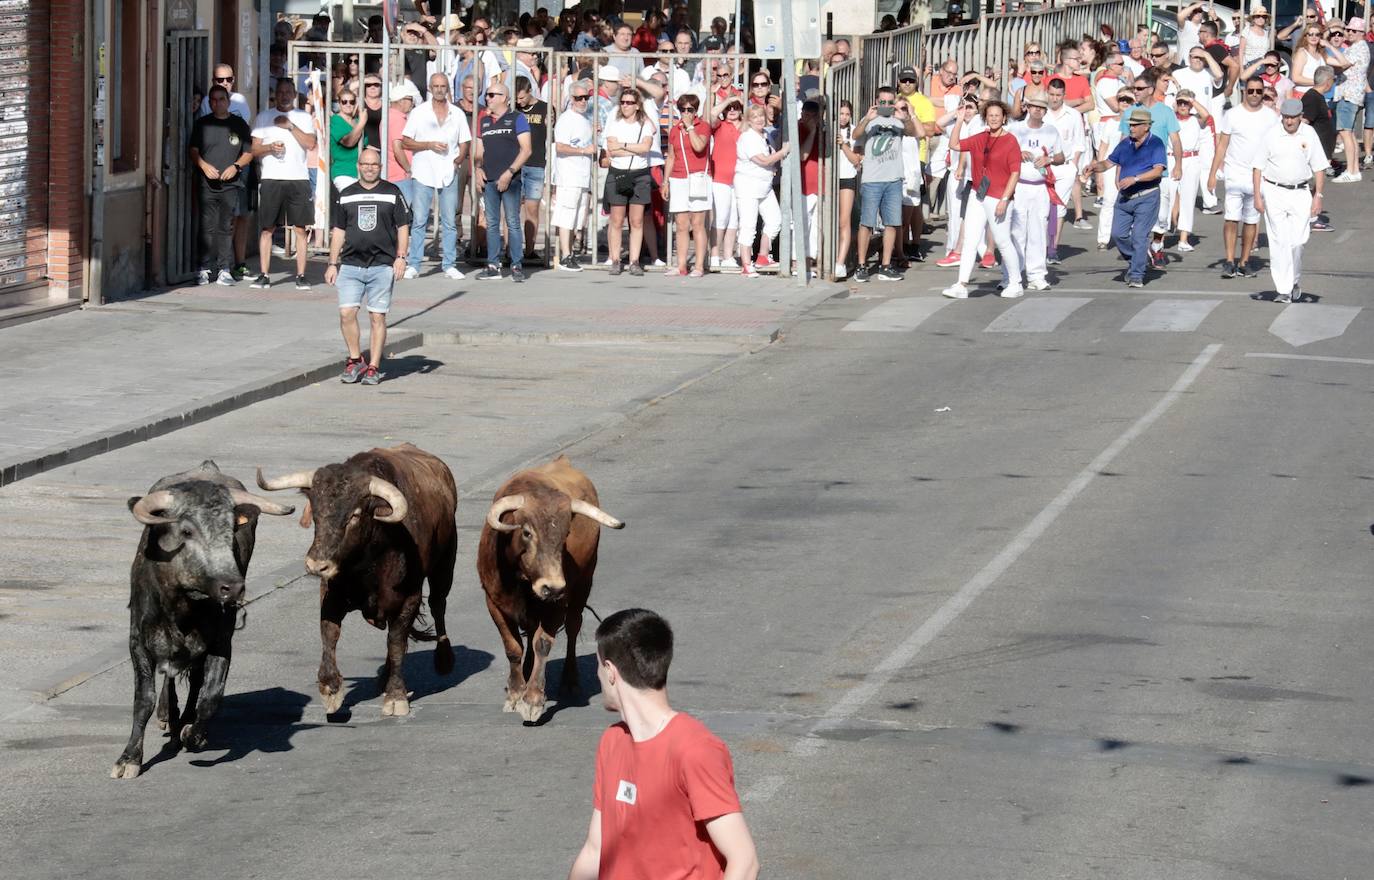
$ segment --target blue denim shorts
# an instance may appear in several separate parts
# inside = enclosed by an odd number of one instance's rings
[[[1346,131],[1353,130],[1356,113],[1359,107],[1356,103],[1339,99],[1335,104],[1335,116],[1336,126],[1339,131]]]
[[[1363,127],[1366,129],[1374,129],[1374,92],[1370,92],[1365,94],[1364,101],[1364,114]]]
[[[340,266],[336,284],[339,309],[359,308],[366,301],[367,312],[385,314],[390,310],[394,275],[392,264],[363,267],[345,265]]]
[[[521,177],[522,199],[528,201],[542,201],[546,168],[526,166],[521,169]]]
[[[902,222],[902,205],[903,185],[901,180],[876,182],[861,182],[860,207],[861,225],[874,229],[900,226]]]

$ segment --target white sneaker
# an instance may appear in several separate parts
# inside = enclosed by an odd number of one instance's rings
[[[651,264],[652,267],[659,268],[666,267],[667,264],[661,259],[655,259]]]
[[[1362,175],[1359,171],[1352,172],[1348,170],[1347,171],[1331,179],[1333,183],[1343,183],[1358,182],[1362,180]]]
[[[847,267],[842,263],[836,263],[835,265],[834,274],[837,280],[841,280],[847,277],[848,273]]]
[[[1195,247],[1190,244],[1186,238],[1181,238],[1177,246],[1177,251],[1185,253],[1195,251]]]
[[[727,256],[715,262],[716,267],[722,269],[739,269],[739,263],[736,258]]]
[[[1043,291],[1051,289],[1050,283],[1047,280],[1041,279],[1031,281],[1026,285],[1027,289],[1034,291]]]
[[[1024,296],[1025,290],[1021,285],[1017,284],[1005,288],[998,294],[1003,298],[1019,298]]]
[[[197,277],[197,285],[202,286],[207,285],[211,283],[211,274],[209,270],[199,270]]]
[[[450,266],[442,272],[448,278],[452,280],[461,280],[465,277],[463,273],[454,266]]]
[[[961,299],[968,298],[969,294],[968,288],[962,283],[957,282],[942,291],[942,295],[949,298]]]
[[[226,270],[220,270],[218,274],[216,283],[221,286],[234,286],[236,282],[232,274]]]
[[[415,279],[419,277],[418,269],[414,266],[410,266],[408,265],[404,271],[403,278],[408,280]]]

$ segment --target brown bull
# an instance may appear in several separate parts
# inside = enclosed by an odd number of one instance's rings
[[[477,568],[489,611],[503,641],[504,652],[510,663],[504,711],[518,711],[527,722],[537,722],[545,707],[545,665],[559,628],[566,629],[567,653],[559,689],[564,698],[580,690],[576,664],[576,644],[597,561],[600,525],[620,530],[625,524],[601,510],[594,484],[561,455],[546,465],[516,473],[498,489],[478,541]],[[531,666],[528,679],[523,672],[528,657]]]
[[[443,676],[452,671],[454,659],[446,632],[445,613],[456,561],[456,485],[450,469],[437,457],[408,444],[360,453],[343,462],[268,480],[258,471],[258,485],[267,490],[299,488],[308,499],[300,522],[303,527],[315,526],[314,540],[305,559],[306,570],[321,578],[321,631],[323,650],[318,686],[328,713],[336,712],[343,702],[342,679],[336,660],[336,648],[344,615],[358,609],[370,624],[387,631],[387,659],[384,671],[383,715],[407,715],[409,705],[402,667],[408,639],[437,640],[433,668]],[[430,594],[428,602],[436,636],[416,629],[422,596],[422,584],[428,578]]]

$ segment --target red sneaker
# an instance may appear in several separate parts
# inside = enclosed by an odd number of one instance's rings
[[[935,265],[941,267],[949,267],[958,266],[961,260],[961,255],[957,250],[950,253],[946,256],[936,261]]]
[[[764,253],[765,254],[760,254],[754,262],[754,268],[766,268],[773,267],[777,265],[776,261],[772,260],[768,254]]]
[[[980,261],[981,268],[986,269],[993,269],[996,265],[996,258],[994,252],[987,252]]]

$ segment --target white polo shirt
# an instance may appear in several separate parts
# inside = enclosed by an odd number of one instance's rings
[[[285,112],[272,108],[258,114],[252,133],[253,137],[268,145],[280,142],[285,144],[285,151],[282,157],[269,154],[260,158],[259,175],[260,180],[308,180],[307,152],[292,133],[276,124],[277,117],[285,115],[292,126],[307,134],[315,134],[312,116],[304,110],[292,109]]]
[[[411,176],[420,185],[437,188],[446,187],[456,176],[455,160],[461,145],[472,140],[470,130],[465,113],[453,103],[447,103],[447,114],[442,124],[437,120],[432,99],[417,106],[408,117],[402,136],[417,141],[427,142],[438,141],[448,144],[448,150],[443,154],[428,150],[415,150],[411,159]]]
[[[1262,179],[1282,184],[1295,185],[1307,182],[1315,173],[1326,170],[1329,166],[1319,138],[1312,127],[1303,121],[1294,133],[1290,134],[1280,126],[1263,138],[1251,164],[1252,168],[1260,169]]]
[[[1242,105],[1230,109],[1223,116],[1217,133],[1231,136],[1224,160],[1226,179],[1247,180],[1256,158],[1266,138],[1280,123],[1280,117],[1274,110],[1265,107],[1252,111]]]

